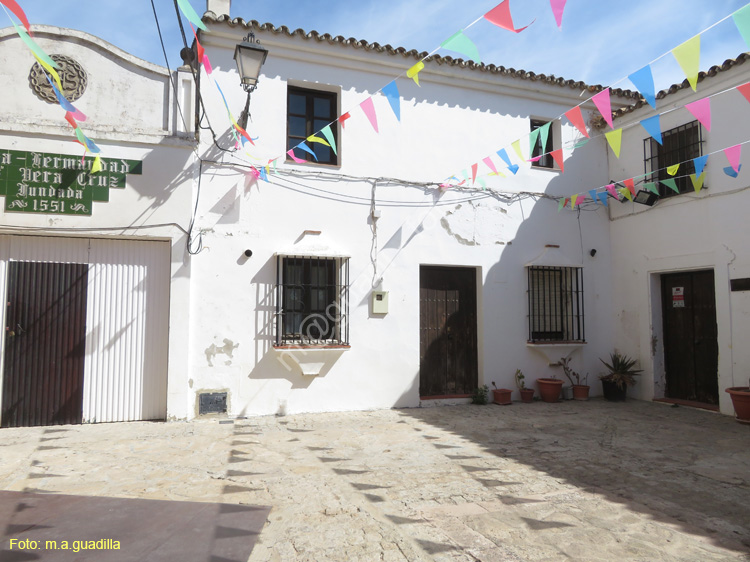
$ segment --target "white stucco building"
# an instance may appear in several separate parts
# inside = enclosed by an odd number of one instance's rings
[[[663,197],[653,206],[614,202],[558,211],[558,199],[642,174],[645,132],[637,125],[651,110],[633,106],[638,93],[613,91],[616,126],[625,125],[621,159],[614,158],[601,131],[592,128],[589,142],[563,115],[602,87],[437,56],[426,60],[417,85],[405,76],[397,79],[399,117],[381,90],[424,56],[417,52],[231,18],[228,0],[208,0],[200,42],[213,68],[184,66],[172,75],[81,32],[38,26],[37,41],[48,53],[73,57],[88,74],[86,90],[72,102],[91,118],[81,126],[99,144],[108,170],[72,177],[89,188],[86,213],[71,215],[40,208],[43,196],[18,191],[35,170],[51,174],[28,187],[44,188],[83,154],[59,106],[39,100],[26,86],[33,60],[13,30],[0,30],[0,55],[24,62],[4,69],[0,87],[11,102],[0,109],[0,156],[20,162],[0,177],[6,201],[0,220],[0,289],[8,296],[1,376],[2,425],[191,418],[214,409],[235,416],[418,406],[460,401],[482,384],[515,388],[514,373],[521,368],[530,387],[537,378],[563,375],[556,362],[565,355],[599,395],[600,359],[615,349],[638,358],[645,373],[631,394],[641,399],[678,398],[665,363],[661,287],[676,272],[710,269],[715,286],[718,397],[723,413],[732,413],[722,388],[741,383],[750,358],[737,343],[749,305],[742,292],[729,292],[730,280],[750,277],[748,257],[742,246],[742,174],[733,180],[710,157],[704,192]],[[741,142],[748,102],[735,90],[726,104],[715,104],[715,133],[703,132],[702,154]],[[701,81],[698,95],[683,88],[660,98],[659,107],[678,106],[748,80],[743,58]],[[269,53],[248,104],[233,59],[235,48],[250,31]],[[65,298],[74,303],[78,339],[61,347],[56,325],[35,306]],[[23,358],[69,356],[71,346],[79,352],[50,378]],[[226,109],[246,128],[254,144],[237,145]],[[679,109],[663,117],[663,132],[695,119]],[[59,294],[43,293],[51,274],[69,280]],[[529,163],[530,155],[564,149],[564,171],[550,155]],[[547,147],[539,136],[531,149],[529,132],[550,122]],[[590,100],[580,107],[589,126],[600,115]],[[371,98],[377,130],[361,106]],[[500,148],[519,169],[513,173],[498,153]],[[710,402],[715,394],[684,397]],[[315,155],[293,148],[304,141]],[[39,325],[32,334],[24,323],[33,319]],[[39,391],[23,384],[37,376]],[[52,407],[47,396],[67,396]],[[521,159],[511,146],[519,138]]]

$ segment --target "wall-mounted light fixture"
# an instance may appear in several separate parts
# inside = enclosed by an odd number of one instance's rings
[[[268,51],[261,46],[259,41],[252,32],[243,38],[242,42],[236,45],[234,56],[243,89],[247,92],[250,93],[256,89],[261,67],[265,63]]]
[[[634,199],[634,202],[649,206],[653,206],[659,198],[655,193],[643,190],[639,190]]]

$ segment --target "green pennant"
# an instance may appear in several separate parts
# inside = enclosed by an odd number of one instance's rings
[[[657,186],[655,182],[648,182],[643,184],[643,186],[646,190],[651,192],[657,195],[659,195],[659,191]]]
[[[536,147],[540,132],[540,128],[532,130],[529,136],[529,144],[530,148],[529,151],[529,158],[531,158],[534,153],[535,147]],[[540,155],[544,153],[544,144],[542,144],[542,150],[540,151]]]
[[[679,194],[680,193],[675,180],[674,178],[668,178],[670,179],[660,180],[662,184],[670,188]]]

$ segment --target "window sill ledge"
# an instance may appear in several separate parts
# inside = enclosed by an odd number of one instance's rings
[[[570,356],[575,350],[580,349],[587,343],[584,341],[562,341],[558,342],[526,342],[527,348],[534,349],[542,354],[547,359],[549,366],[559,365],[559,360]]]
[[[302,375],[313,376],[324,375],[341,355],[345,351],[350,349],[351,345],[317,345],[288,344],[273,346],[279,360],[288,368],[287,364],[284,360],[285,356],[291,358],[300,368]]]

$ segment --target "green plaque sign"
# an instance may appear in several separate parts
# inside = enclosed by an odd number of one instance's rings
[[[79,158],[74,156],[25,151],[0,150],[0,195],[5,196],[5,211],[12,212],[81,215],[92,215],[92,202],[105,202],[109,200],[109,190],[125,188],[127,174],[142,174],[142,161],[101,158],[101,170],[95,173],[90,172],[95,157]]]

